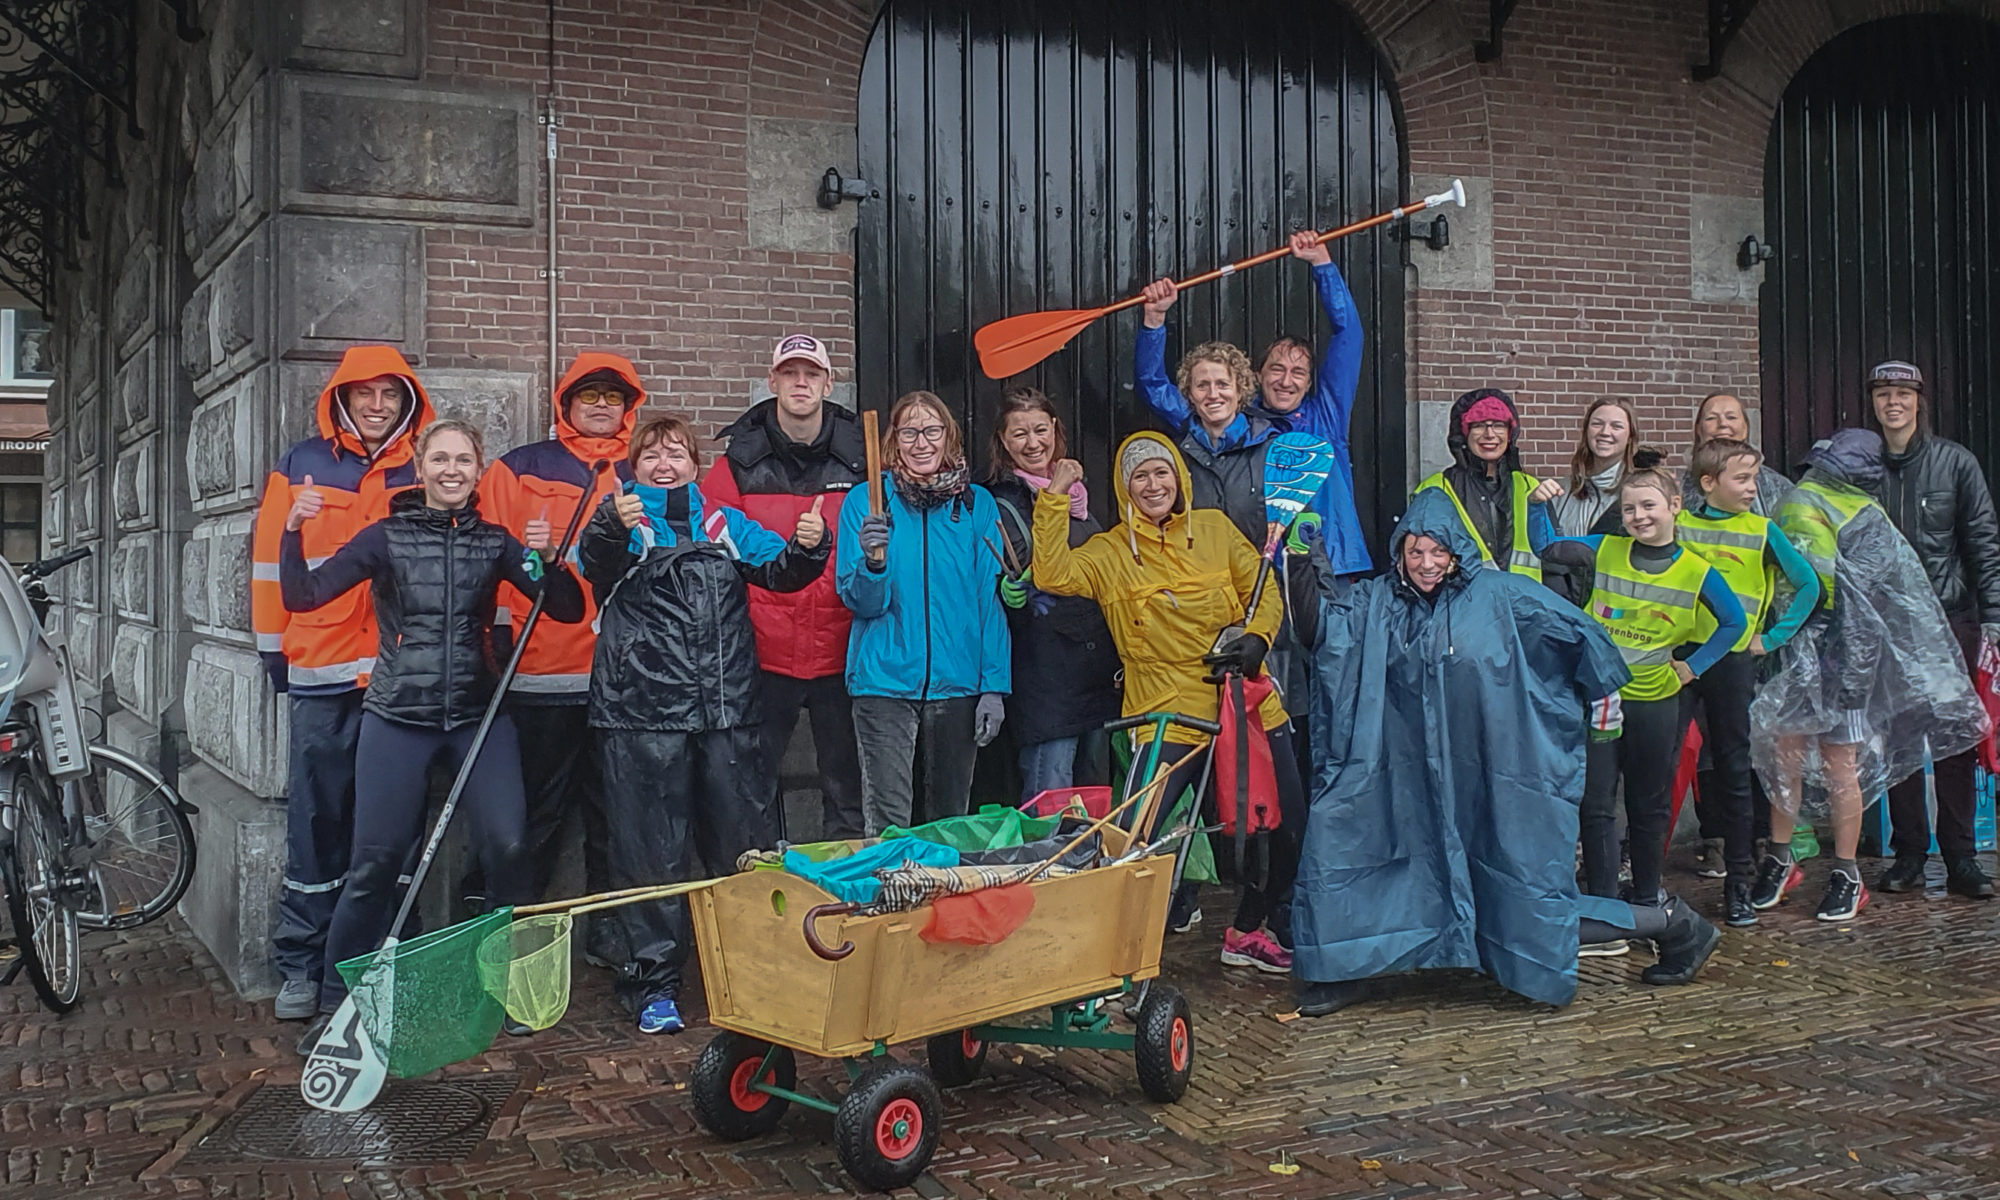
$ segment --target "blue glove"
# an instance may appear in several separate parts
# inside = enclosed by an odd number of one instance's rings
[[[997,693],[984,693],[979,698],[975,712],[974,740],[978,747],[985,747],[996,737],[1004,720],[1004,696]]]

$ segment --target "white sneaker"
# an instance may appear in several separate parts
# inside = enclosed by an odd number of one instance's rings
[[[1618,939],[1605,942],[1581,945],[1578,952],[1579,957],[1613,957],[1627,955],[1630,951],[1628,940]]]

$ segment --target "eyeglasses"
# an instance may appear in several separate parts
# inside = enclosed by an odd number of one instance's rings
[[[616,390],[606,390],[592,388],[577,392],[572,395],[572,403],[585,407],[622,407],[628,398],[624,392]]]
[[[1469,435],[1483,433],[1506,432],[1511,428],[1508,423],[1503,421],[1486,421],[1474,423],[1466,428]]]
[[[944,439],[947,429],[941,424],[922,427],[902,427],[895,431],[899,443],[906,445],[913,445],[920,439],[927,442],[937,443]]]

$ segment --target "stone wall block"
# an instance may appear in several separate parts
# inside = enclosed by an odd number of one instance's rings
[[[535,374],[469,369],[432,369],[423,372],[422,380],[440,418],[452,417],[469,421],[482,432],[489,460],[523,443],[542,440],[546,434],[540,426]]]
[[[532,95],[525,91],[470,91],[322,77],[288,76],[283,79],[280,106],[280,200],[283,211],[331,215],[354,215],[526,226],[535,222],[539,157]]]
[[[198,393],[204,391],[201,382],[214,364],[214,357],[210,345],[209,317],[212,300],[211,284],[204,282],[196,288],[182,308],[179,352],[181,365],[195,385]]]
[[[268,189],[257,135],[263,121],[267,90],[261,83],[248,93],[243,104],[205,140],[198,152],[191,189],[184,206],[183,218],[196,275],[204,277],[258,224],[269,210]]]
[[[153,682],[159,632],[140,625],[120,622],[115,634],[111,658],[111,683],[124,707],[150,720],[157,720],[160,708]]]
[[[1756,306],[1760,289],[1766,271],[1763,263],[1744,271],[1736,258],[1745,236],[1754,234],[1764,241],[1767,237],[1764,202],[1758,197],[1695,195],[1690,199],[1689,236],[1691,298],[1696,301]]]
[[[158,393],[156,368],[159,342],[147,341],[119,370],[116,379],[116,404],[112,406],[118,441],[126,443],[153,432],[158,426],[157,415]]]
[[[158,533],[146,533],[119,538],[113,551],[110,565],[113,606],[119,616],[151,623],[156,621],[155,597],[158,583],[156,572]]]
[[[79,680],[94,691],[102,676],[100,664],[99,645],[102,620],[99,614],[78,605],[72,609],[68,646],[71,665]],[[78,564],[65,573],[74,572],[84,564]]]
[[[829,211],[816,204],[817,188],[825,170],[830,167],[853,173],[856,151],[853,123],[753,117],[749,120],[746,165],[749,183],[749,246],[823,254],[849,254],[860,206],[847,203]]]
[[[99,492],[103,485],[105,473],[100,469],[93,469],[87,473],[79,475],[73,487],[69,489],[71,530],[79,541],[92,541],[101,538]]]
[[[213,625],[213,610],[210,602],[209,565],[209,552],[214,540],[203,535],[198,529],[182,546],[181,602],[184,615],[198,629]]]
[[[250,594],[254,513],[240,513],[199,524],[185,545],[183,555],[183,604],[198,633],[251,645],[252,641]]]
[[[279,284],[279,351],[288,358],[335,360],[354,342],[395,345],[413,363],[422,361],[425,291],[424,234],[416,227],[378,222],[288,216],[279,219],[279,258],[286,266]]]
[[[1450,244],[1444,251],[1432,251],[1420,242],[1412,243],[1410,252],[1421,288],[1490,293],[1494,291],[1492,180],[1464,176],[1467,203],[1463,209],[1450,205],[1417,218],[1427,222],[1442,213],[1449,222]],[[1410,196],[1419,197],[1449,191],[1455,176],[1411,174]]]
[[[246,507],[256,501],[270,463],[265,447],[264,431],[269,413],[274,372],[267,366],[239,379],[194,409],[185,453],[190,497],[194,510],[201,513]]]
[[[68,533],[67,512],[67,487],[51,485],[46,489],[44,500],[44,535],[50,547],[60,547],[67,541]],[[51,482],[60,477],[55,474],[57,460],[53,453],[55,446],[52,436],[51,453],[45,460]]]
[[[152,528],[156,523],[155,487],[157,438],[150,438],[140,443],[121,455],[114,466],[112,502],[115,522],[120,530],[136,530]]]
[[[422,73],[426,6],[423,0],[304,0],[288,7],[285,35],[286,63],[320,70],[415,79]]]
[[[113,296],[111,310],[111,326],[114,344],[120,361],[130,356],[138,347],[141,340],[150,336],[156,328],[155,306],[158,248],[147,232],[138,244],[131,247],[125,255]]]
[[[273,797],[285,794],[286,733],[278,698],[271,692],[268,674],[255,651],[212,644],[197,644],[190,659],[182,696],[189,740],[196,754],[240,785],[258,796]]]

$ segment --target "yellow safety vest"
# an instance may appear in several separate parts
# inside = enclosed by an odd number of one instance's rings
[[[1631,564],[1630,553],[1635,540],[1628,537],[1605,537],[1598,546],[1593,588],[1588,607],[1592,616],[1608,631],[1634,678],[1620,691],[1623,698],[1636,701],[1664,700],[1677,694],[1682,686],[1672,667],[1674,649],[1695,639],[1700,590],[1710,564],[1694,551],[1681,554],[1663,573],[1644,574]]]
[[[1789,493],[1778,514],[1778,526],[1813,567],[1820,580],[1825,606],[1831,610],[1835,599],[1835,564],[1838,554],[1838,537],[1843,527],[1875,502],[1858,488],[1814,478],[1801,483]]]
[[[1774,594],[1773,572],[1765,559],[1771,520],[1748,511],[1717,520],[1683,513],[1677,520],[1678,539],[1696,552],[1718,571],[1740,602],[1747,617],[1747,628],[1732,651],[1747,650],[1753,638],[1763,629],[1764,620]],[[1718,628],[1714,616],[1704,607],[1698,609],[1695,641],[1706,641]]]
[[[1532,552],[1528,529],[1529,497],[1541,482],[1521,470],[1513,473],[1512,520],[1512,545],[1506,569],[1528,576],[1538,581],[1542,579],[1541,560]],[[1465,528],[1479,547],[1482,561],[1490,565],[1495,561],[1472,519],[1443,473],[1439,472],[1423,480],[1416,490],[1442,490],[1451,500]]]

